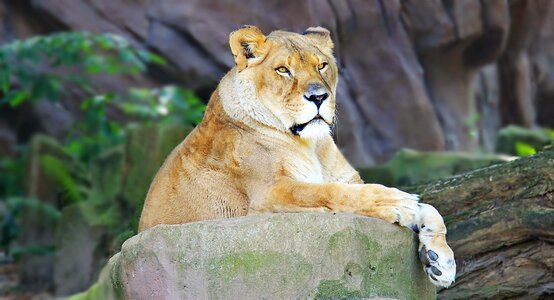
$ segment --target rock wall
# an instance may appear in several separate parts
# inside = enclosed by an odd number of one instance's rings
[[[403,146],[423,150],[451,150],[494,149],[495,134],[500,126],[513,123],[530,127],[538,124],[553,126],[554,104],[553,29],[554,3],[547,0],[458,0],[388,0],[268,1],[246,0],[239,2],[228,0],[160,1],[148,0],[132,1],[92,0],[1,0],[0,5],[0,42],[62,30],[85,30],[95,32],[113,32],[125,36],[138,46],[158,52],[170,62],[164,69],[153,71],[147,78],[111,83],[116,86],[127,86],[133,84],[177,83],[192,89],[207,99],[221,77],[234,64],[227,45],[228,33],[244,24],[255,24],[267,33],[277,28],[300,32],[309,26],[320,25],[331,29],[336,45],[336,53],[341,69],[338,93],[339,115],[336,137],[343,151],[353,164],[360,167],[385,160]],[[56,123],[40,118],[44,113],[37,113],[43,130],[49,130]]]
[[[375,219],[349,214],[292,213],[288,214],[272,214],[178,225],[166,225],[158,226],[141,233],[125,242],[120,253],[112,257],[99,280],[89,291],[76,296],[72,299],[217,299],[365,299],[381,297],[399,299],[435,299],[435,288],[428,279],[417,256],[417,238],[410,230]]]

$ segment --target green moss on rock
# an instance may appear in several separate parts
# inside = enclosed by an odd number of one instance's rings
[[[362,299],[366,298],[363,292],[359,290],[352,290],[348,288],[342,280],[324,280],[317,286],[317,293],[314,298],[317,299],[331,299],[335,300],[344,299]]]
[[[336,266],[344,265],[344,273],[339,277],[321,281],[316,290],[316,298],[325,299],[351,299],[382,296],[406,299],[432,299],[436,295],[433,287],[429,288],[421,265],[415,256],[417,242],[411,232],[399,228],[402,232],[390,237],[396,240],[402,240],[405,245],[414,245],[410,247],[390,247],[386,239],[377,239],[372,235],[353,228],[347,228],[333,234],[329,239],[325,257],[327,261],[332,261]]]
[[[259,291],[258,294],[262,295],[264,291],[275,291],[289,289],[294,290],[298,289],[307,284],[312,274],[313,266],[303,256],[292,254],[287,254],[271,251],[258,251],[254,252],[246,252],[234,253],[221,257],[213,259],[209,262],[209,273],[212,274],[209,289],[213,298],[219,298],[226,293],[226,289],[230,286],[241,286],[242,289],[250,291]]]
[[[233,253],[223,257],[212,260],[210,267],[210,271],[224,280],[228,282],[240,276],[259,276],[261,272],[268,272],[268,270],[281,268],[284,266],[291,269],[291,273],[286,275],[293,275],[293,280],[301,280],[310,275],[313,266],[308,263],[299,255],[291,255],[270,251],[268,252],[253,252]]]
[[[145,231],[125,242],[122,247],[122,252],[110,260],[110,281],[112,294],[132,298],[144,298],[161,299],[165,298],[224,299],[353,299],[377,297],[389,297],[403,299],[435,299],[435,289],[425,275],[416,254],[417,243],[412,232],[383,221],[350,214],[335,214],[297,213],[293,214],[273,214],[221,220],[206,221],[180,225],[160,225]]]
[[[122,273],[118,266],[120,265],[119,254],[115,254],[101,272],[98,281],[90,287],[87,291],[68,297],[68,300],[96,300],[100,299],[105,300],[114,300],[125,299],[124,287],[124,283],[122,279]]]
[[[102,299],[105,297],[102,293],[102,291],[99,283],[95,283],[86,291],[72,296],[67,299],[70,300],[91,300]]]

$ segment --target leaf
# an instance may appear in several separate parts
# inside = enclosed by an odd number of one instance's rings
[[[56,181],[65,189],[67,197],[70,203],[80,202],[82,199],[80,192],[80,188],[68,169],[59,159],[51,155],[41,155],[39,161],[41,166],[49,177]]]
[[[155,64],[161,65],[165,65],[167,64],[167,60],[161,56],[155,54],[151,54],[150,57],[150,62],[154,63]]]
[[[144,88],[131,88],[129,91],[130,96],[138,98],[138,99],[147,100],[152,97],[152,90]]]
[[[515,146],[516,154],[519,156],[530,156],[536,154],[536,150],[533,146],[523,142],[517,142]]]
[[[64,148],[67,152],[75,156],[76,156],[83,151],[82,150],[83,146],[81,142],[77,140],[74,140],[68,143]]]
[[[146,62],[151,63],[158,65],[165,65],[168,63],[167,62],[162,56],[142,50],[138,50],[137,52],[140,59],[141,59]]]
[[[34,87],[32,91],[31,99],[35,102],[39,100],[45,99],[51,102],[58,102],[61,90],[61,85],[58,79],[53,76],[40,76],[36,81]]]
[[[87,72],[93,74],[97,74],[102,72],[106,70],[107,66],[106,67],[107,61],[104,57],[103,57],[95,55],[91,55],[85,59],[84,64],[85,68]]]
[[[14,90],[16,91],[11,91],[6,94],[0,103],[1,104],[9,103],[10,106],[13,107],[19,106],[21,104],[27,99],[27,95],[26,92],[19,90]]]
[[[5,94],[8,93],[10,86],[10,79],[11,81],[10,71],[8,68],[4,68],[0,63],[0,89],[4,95]]]

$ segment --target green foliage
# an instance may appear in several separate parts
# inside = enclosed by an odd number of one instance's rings
[[[107,115],[107,110],[111,108],[122,111],[128,118],[144,122],[182,122],[186,124],[197,124],[202,118],[204,105],[193,93],[173,86],[169,86],[154,90],[133,88],[126,92],[100,91],[90,76],[102,74],[110,75],[136,75],[147,70],[147,64],[166,64],[164,59],[147,51],[136,49],[124,38],[111,34],[96,35],[85,32],[65,32],[49,36],[37,37],[22,41],[16,41],[0,47],[0,94],[4,95],[0,101],[0,105],[18,106],[26,102],[35,103],[41,101],[59,102],[62,96],[70,96],[65,93],[68,86],[75,86],[86,93],[80,107],[83,112],[82,119],[78,120],[68,138],[66,148],[72,154],[81,160],[88,161],[101,152],[123,142],[125,138],[125,131],[121,123],[111,120]]]
[[[81,111],[71,131],[63,143],[64,150],[76,160],[70,167],[54,156],[44,155],[39,158],[40,166],[51,179],[65,190],[57,206],[43,204],[40,200],[25,198],[22,185],[25,161],[23,151],[15,158],[0,158],[0,212],[2,236],[0,247],[7,248],[18,233],[17,219],[23,209],[37,210],[53,218],[59,218],[61,208],[78,202],[91,225],[103,227],[116,245],[135,233],[129,213],[119,193],[122,187],[97,186],[92,179],[93,161],[101,154],[125,142],[127,136],[126,121],[136,121],[146,124],[185,124],[194,125],[200,122],[206,105],[191,92],[174,86],[167,86],[155,89],[133,88],[126,91],[108,91],[99,86],[94,79],[100,76],[133,76],[147,71],[148,65],[162,65],[166,63],[164,59],[152,53],[136,48],[123,38],[112,34],[97,35],[85,32],[65,32],[10,43],[0,47],[0,104],[14,107],[27,103],[33,104],[43,101],[53,102],[63,106],[67,99],[78,101]],[[53,249],[10,249],[13,254],[48,252]],[[117,121],[108,117],[108,111],[116,110],[125,116],[123,121]],[[78,95],[67,92],[74,90],[80,90]],[[115,186],[122,182],[108,183]]]
[[[183,124],[198,124],[202,119],[205,107],[201,100],[191,91],[180,89],[174,86],[167,86],[162,88],[152,90],[135,88],[130,90],[129,97],[133,101],[122,102],[121,107],[125,113],[148,120],[158,120],[162,123]]]
[[[20,149],[19,151],[20,155],[13,157],[0,157],[0,199],[9,196],[7,195],[16,196],[23,196],[23,191],[22,193],[23,187],[22,186],[25,167],[25,161],[24,159],[25,149]]]
[[[478,124],[481,119],[481,115],[478,113],[473,113],[464,120],[464,124],[467,128],[467,133],[469,138],[476,140],[478,139]]]
[[[534,154],[545,147],[545,146],[552,145],[554,141],[553,129],[541,128],[533,128],[533,129],[512,125],[511,125],[499,130],[495,150],[496,152],[510,155],[525,156],[533,155]]]
[[[105,111],[110,106],[117,108],[129,117],[148,125],[155,124],[186,124],[195,125],[201,121],[206,106],[193,92],[173,86],[166,86],[158,89],[131,88],[125,95],[110,93],[91,97],[82,102],[81,108],[85,113],[85,122],[77,124],[75,138],[71,138],[67,148],[70,153],[85,160],[90,160],[98,154],[124,141],[127,133],[122,124],[109,120]],[[80,134],[87,131],[86,135]]]
[[[535,130],[537,134],[543,137],[546,142],[539,145],[524,141],[515,141],[515,151],[516,155],[522,157],[534,155],[544,147],[544,144],[547,144],[549,139],[551,145],[554,144],[554,130],[547,128],[543,128],[541,129]]]
[[[516,155],[521,157],[530,156],[536,154],[538,150],[540,150],[544,147],[540,146],[535,146],[529,143],[528,143],[521,141],[516,141],[515,147]],[[544,128],[538,131],[538,132],[548,139],[550,140],[550,145],[554,144],[554,130],[548,128]]]
[[[35,37],[26,40],[13,42],[0,48],[0,86],[4,96],[0,102],[16,106],[26,101],[38,102],[43,100],[52,101],[57,101],[62,91],[62,82],[74,82],[87,91],[92,91],[93,89],[86,77],[79,70],[84,70],[89,74],[107,73],[111,75],[120,74],[137,74],[144,71],[148,62],[161,61],[159,57],[144,51],[139,51],[129,45],[125,39],[112,34],[95,35],[84,32],[65,32],[49,36]],[[19,85],[19,89],[10,89],[12,83]]]
[[[25,163],[22,155],[14,158],[0,157],[0,249],[7,248],[12,240],[18,235],[19,229],[17,225],[17,221],[21,207],[21,202],[20,200],[23,195],[23,189],[22,185],[23,181],[24,165]]]
[[[145,71],[148,63],[165,63],[162,58],[154,54],[136,49],[130,45],[128,41],[116,35],[110,34],[95,35],[85,32],[66,32],[47,36],[36,37],[21,41],[16,41],[0,47],[0,88],[4,95],[1,102],[16,106],[26,101],[38,102],[43,100],[57,101],[62,92],[62,85],[65,81],[77,84],[85,90],[94,93],[94,88],[80,70],[84,70],[87,74],[98,74],[102,73],[111,75],[122,74],[136,74]],[[11,89],[12,82],[19,85],[19,89]]]
[[[58,182],[59,185],[63,186],[67,196],[63,198],[69,203],[61,204],[64,206],[68,204],[79,202],[82,200],[83,194],[80,190],[81,188],[77,182],[75,178],[70,172],[66,166],[60,160],[55,157],[51,155],[43,155],[39,158],[41,167],[45,170],[48,177]]]
[[[87,199],[87,201],[81,205],[83,213],[90,225],[103,227],[109,230],[115,229],[115,231],[121,230],[118,225],[126,223],[122,218],[125,212],[121,210],[117,199],[109,199],[105,198],[102,190],[93,190]]]
[[[536,154],[536,150],[532,145],[522,142],[516,142],[515,147],[516,152],[517,156],[530,156]]]
[[[13,240],[19,235],[19,228],[17,221],[23,209],[28,209],[40,213],[41,216],[54,220],[58,220],[60,217],[60,212],[58,208],[50,204],[35,198],[25,197],[17,197],[9,197],[2,199],[1,205],[2,203],[5,207],[4,211],[0,210],[1,218],[0,228],[1,232],[0,244],[0,248],[8,248],[12,240]],[[20,254],[25,253],[25,249],[21,248],[22,249],[10,249],[10,252],[16,251],[16,254]]]

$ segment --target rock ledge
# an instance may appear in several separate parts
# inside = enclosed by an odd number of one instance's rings
[[[290,213],[262,215],[232,219],[199,222],[190,224],[157,226],[131,238],[123,244],[121,252],[112,257],[100,276],[100,280],[87,292],[77,295],[75,299],[92,299],[96,297],[107,299],[285,299],[366,298],[381,297],[403,299],[435,299],[435,289],[426,278],[416,254],[417,241],[415,235],[409,230],[375,219],[349,214]]]

